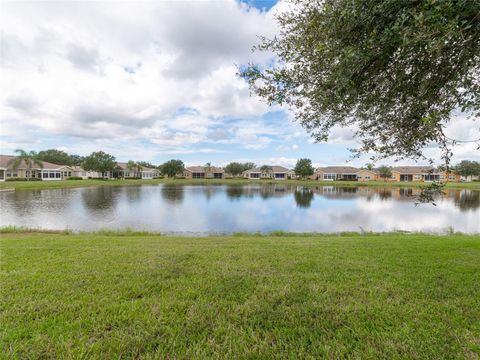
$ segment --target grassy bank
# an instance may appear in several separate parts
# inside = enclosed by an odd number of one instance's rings
[[[242,236],[195,238],[167,237],[144,234],[97,234],[14,233],[1,235],[2,330],[1,341],[4,356],[18,358],[310,358],[478,358],[480,354],[480,238],[464,235],[438,236],[415,234],[295,236]]]
[[[59,188],[66,188],[109,185],[114,186],[150,184],[152,185],[159,184],[181,184],[188,185],[192,184],[203,185],[207,184],[228,185],[267,184],[278,184],[304,186],[343,186],[347,187],[362,186],[401,187],[412,187],[416,188],[426,186],[428,183],[418,182],[382,182],[378,181],[364,182],[342,181],[328,182],[309,180],[286,180],[282,181],[266,180],[230,179],[193,180],[183,179],[167,179],[145,180],[92,180],[74,180],[52,181],[14,182],[0,182],[0,189],[13,188],[16,190],[29,190]],[[470,183],[447,183],[445,187],[455,189],[465,189],[480,190],[480,182],[472,182]]]

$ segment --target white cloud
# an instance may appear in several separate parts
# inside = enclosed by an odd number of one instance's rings
[[[269,110],[267,106],[250,95],[246,83],[236,75],[236,64],[245,63],[249,60],[265,61],[268,55],[250,53],[259,33],[270,35],[276,30],[271,12],[265,13],[233,0],[219,2],[145,2],[137,3],[81,2],[7,2],[2,4],[2,48],[0,110],[2,121],[1,136],[11,136],[10,141],[18,141],[23,135],[5,129],[28,127],[32,133],[83,138],[89,142],[105,139],[117,139],[127,141],[134,139],[146,139],[155,144],[183,148],[189,145],[214,139],[215,129],[210,126],[221,127],[222,117],[243,117],[260,116]],[[267,137],[250,137],[242,129],[230,134],[238,137],[237,142],[256,147],[269,142]],[[177,111],[182,108],[196,109],[193,116],[178,116]],[[247,140],[254,140],[255,144],[247,144]]]

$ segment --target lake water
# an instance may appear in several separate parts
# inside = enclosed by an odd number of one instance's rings
[[[450,228],[467,233],[480,233],[480,192],[469,190],[446,190],[446,195],[437,201],[437,207],[427,203],[415,206],[415,197],[419,189],[362,187],[354,188],[328,186],[308,187],[266,184],[237,186],[223,185],[178,185],[108,186],[68,189],[49,189],[34,191],[1,192],[0,226],[13,225],[49,229],[68,229],[86,231],[102,229],[125,229],[146,230],[155,232],[196,233],[267,232],[277,230],[300,232],[383,231],[402,230],[432,232],[443,232]]]

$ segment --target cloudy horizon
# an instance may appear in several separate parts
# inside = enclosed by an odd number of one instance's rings
[[[180,158],[188,165],[211,163],[222,166],[232,161],[252,161],[258,164],[275,164],[292,167],[298,158],[310,158],[315,165],[362,165],[369,161],[369,154],[353,160],[349,149],[357,147],[352,128],[334,129],[328,143],[315,144],[287,109],[276,106],[271,107],[250,94],[247,83],[237,76],[237,67],[252,61],[266,67],[276,60],[270,54],[251,52],[260,34],[271,38],[277,31],[274,14],[286,5],[273,1],[223,1],[71,2],[28,2],[4,1],[1,5],[1,74],[0,114],[1,118],[0,147],[2,154],[11,154],[18,148],[37,151],[53,148],[80,155],[102,150],[112,154],[120,161],[141,160],[158,164],[173,158]],[[480,138],[479,123],[458,113],[446,129],[448,137],[464,140]],[[480,156],[475,143],[459,143],[454,150],[454,162],[464,159],[480,160]],[[425,152],[428,157],[439,160],[439,149],[431,145]],[[394,163],[392,158],[381,163]],[[398,164],[414,164],[405,160]]]

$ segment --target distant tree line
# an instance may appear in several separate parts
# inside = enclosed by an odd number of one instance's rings
[[[32,151],[28,152],[21,149],[15,150],[17,157],[10,162],[14,168],[18,167],[22,160],[32,169],[35,165],[43,168],[43,162],[47,162],[64,165],[75,166],[80,166],[87,171],[94,171],[104,173],[117,169],[117,163],[114,156],[102,151],[94,152],[87,156],[72,155],[60,150],[54,149],[45,150],[38,152]],[[182,160],[172,159],[160,165],[155,165],[149,162],[128,160],[127,165],[127,169],[139,172],[145,167],[158,169],[163,176],[174,177],[183,173],[185,166]],[[480,176],[480,162],[467,160],[463,160],[455,166],[448,169],[462,176]],[[304,179],[314,174],[315,170],[310,159],[302,158],[297,161],[294,170],[296,176]],[[243,172],[253,169],[256,165],[252,162],[232,162],[224,167],[225,172],[234,176],[240,176]],[[363,167],[369,170],[376,170],[382,179],[389,179],[392,175],[392,167],[384,165],[379,166],[375,168],[373,163],[368,163]],[[271,173],[274,169],[269,165],[262,165],[259,170],[263,173]],[[204,167],[211,169],[214,168],[209,161]]]

